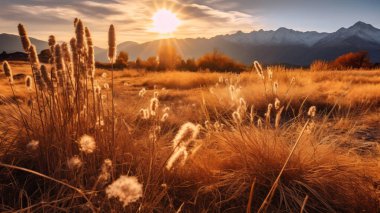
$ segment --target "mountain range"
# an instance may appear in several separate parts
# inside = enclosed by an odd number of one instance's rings
[[[267,31],[262,30],[245,33],[240,31],[234,34],[220,35],[211,38],[163,39],[168,40],[174,44],[183,58],[198,58],[206,53],[216,49],[243,63],[249,64],[252,60],[258,60],[266,64],[286,64],[306,66],[316,59],[331,60],[345,53],[364,50],[369,52],[370,57],[373,62],[380,62],[380,30],[371,25],[360,21],[348,28],[341,28],[335,32],[331,33],[322,33],[313,31],[303,32],[285,28]],[[138,57],[145,58],[156,55],[159,46],[161,42],[169,42],[161,40],[156,40],[143,43],[138,43],[129,41],[121,43],[117,46],[118,51],[127,51],[132,61]],[[0,34],[0,52],[4,51],[8,52],[23,51],[20,42],[18,35],[4,34]],[[107,50],[97,47],[95,48],[96,60],[101,61],[107,61]],[[31,42],[36,45],[39,51],[47,48],[47,42],[31,38]]]

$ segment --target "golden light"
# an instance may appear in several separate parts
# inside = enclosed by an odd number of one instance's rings
[[[177,18],[176,14],[166,9],[160,9],[154,14],[152,18],[153,24],[153,28],[151,29],[153,32],[157,32],[161,34],[169,34],[175,32],[181,21]]]

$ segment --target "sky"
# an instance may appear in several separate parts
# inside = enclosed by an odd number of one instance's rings
[[[76,17],[80,18],[91,31],[96,46],[105,47],[107,43],[107,32],[110,24],[114,24],[116,28],[118,44],[125,41],[145,42],[169,36],[179,38],[213,37],[217,35],[234,33],[238,31],[249,32],[260,29],[269,30],[275,30],[282,27],[303,31],[333,32],[342,27],[349,27],[358,21],[362,21],[371,24],[380,29],[380,0],[237,0],[90,0],[0,0],[0,33],[6,33],[17,34],[17,24],[22,23],[26,26],[29,36],[43,40],[47,40],[49,35],[54,34],[58,41],[68,41],[74,35],[73,20]],[[181,21],[180,25],[175,32],[170,35],[162,35],[156,32],[152,32],[152,18],[155,12],[163,7],[174,12]]]

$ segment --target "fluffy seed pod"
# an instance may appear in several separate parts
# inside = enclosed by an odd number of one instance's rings
[[[72,38],[70,41],[70,45],[72,54],[73,62],[74,67],[77,67],[79,63],[78,53],[77,48],[77,42],[76,38]]]
[[[88,47],[93,46],[92,38],[89,30],[86,26],[85,29],[85,34],[87,42],[87,45]]]
[[[108,34],[108,43],[109,47],[108,52],[108,57],[110,62],[113,63],[115,58],[116,52],[116,38],[114,25],[110,25],[110,26]]]
[[[79,20],[78,18],[75,18],[73,24],[74,22],[74,27],[76,27]]]
[[[49,48],[50,47],[54,46],[53,47],[57,44],[56,43],[55,36],[54,35],[50,35],[48,41]]]
[[[156,114],[156,112],[158,108],[159,104],[159,100],[156,98],[152,98],[150,101],[150,114],[153,116],[157,115]]]
[[[89,46],[88,49],[88,59],[87,64],[89,71],[88,75],[92,78],[96,77],[95,76],[95,61],[94,50],[93,46]]]
[[[29,48],[29,52],[30,62],[32,63],[33,67],[39,69],[37,68],[41,65],[40,64],[38,56],[35,45],[31,45]]]
[[[315,117],[316,113],[316,107],[315,106],[311,106],[308,111],[308,116],[312,117],[311,118]]]
[[[76,31],[76,43],[77,51],[79,52],[83,50],[85,45],[84,36],[84,27],[82,21],[79,19],[77,23],[75,33]]]
[[[10,83],[13,83],[13,73],[11,68],[8,62],[6,61],[4,61],[3,64],[3,70],[6,77],[8,77]]]
[[[47,69],[45,65],[41,65],[40,69],[42,78],[45,83],[50,87],[51,85],[51,80],[47,71]]]
[[[263,80],[265,79],[263,71],[261,64],[257,61],[254,61],[254,67],[259,77]]]
[[[25,29],[23,25],[21,24],[18,25],[18,30],[22,45],[25,52],[28,52],[29,50],[30,45],[31,47],[31,43],[28,37]]]
[[[278,110],[280,108],[280,104],[281,104],[279,99],[277,97],[275,100],[275,104],[274,105],[276,110]]]
[[[59,44],[55,45],[55,69],[57,73],[58,81],[61,87],[63,87],[64,81],[64,69],[62,53],[61,48]]]

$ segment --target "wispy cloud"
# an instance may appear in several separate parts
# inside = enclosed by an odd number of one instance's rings
[[[151,26],[151,18],[155,11],[162,7],[168,7],[177,13],[178,17],[182,20],[182,24],[178,30],[173,36],[182,38],[187,37],[209,37],[223,33],[228,33],[240,30],[251,30],[254,20],[252,15],[236,10],[229,10],[228,7],[222,8],[215,8],[209,5],[205,5],[199,2],[195,3],[184,0],[153,1],[147,0],[135,0],[87,1],[67,0],[63,1],[55,0],[4,0],[0,15],[0,19],[7,20],[6,26],[2,30],[12,33],[16,33],[16,27],[17,23],[22,22],[27,25],[30,35],[42,39],[46,39],[50,33],[56,33],[58,38],[65,39],[69,39],[72,35],[72,20],[76,17],[80,17],[92,31],[96,43],[101,46],[106,45],[106,34],[109,24],[116,24],[120,42],[130,40],[141,42],[147,41],[159,38],[157,34],[148,31]]]

